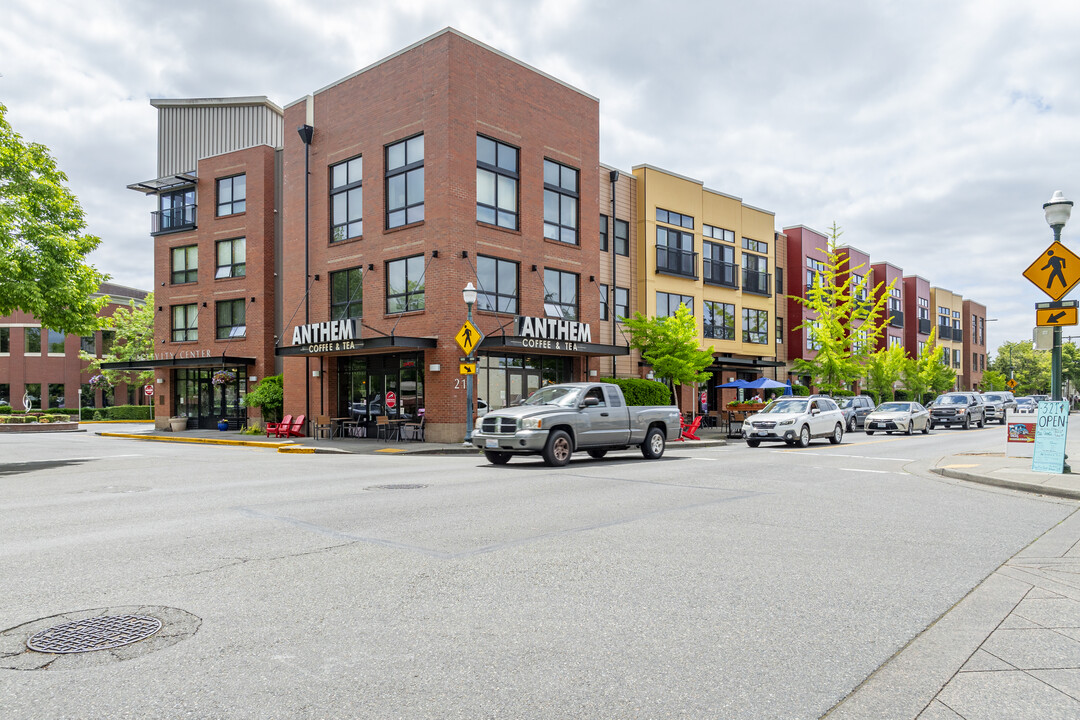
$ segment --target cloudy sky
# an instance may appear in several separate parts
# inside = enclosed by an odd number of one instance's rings
[[[437,0],[383,1],[231,0],[169,4],[119,0],[7,0],[0,35],[0,100],[18,133],[49,146],[87,212],[90,232],[104,239],[91,260],[117,282],[149,289],[152,283],[151,199],[124,187],[155,176],[156,113],[148,99],[264,95],[282,106],[449,25],[600,98],[602,162],[626,170],[644,162],[704,181],[706,185],[776,213],[776,228],[799,224],[823,230],[836,221],[846,242],[988,306],[990,345],[1031,336],[1034,302],[1047,299],[1020,275],[1053,238],[1040,208],[1056,189],[1080,201],[1080,3],[1017,0],[837,2],[783,0],[771,3],[614,0]],[[1080,254],[1080,212],[1063,237]]]

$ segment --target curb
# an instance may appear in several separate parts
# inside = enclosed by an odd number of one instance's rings
[[[421,448],[404,450],[401,454],[412,455],[469,455],[482,453],[483,449],[472,446],[436,448],[427,449]],[[724,446],[729,445],[728,441],[721,439],[714,440],[688,441],[674,441],[667,443],[665,452],[680,448],[694,448]]]
[[[114,437],[147,441],[216,445],[223,446],[239,446],[281,450],[286,447],[303,447],[290,443],[279,443],[201,438],[166,437],[153,435],[146,435],[122,433],[96,432],[95,434],[102,437]]]
[[[931,472],[942,476],[960,480],[1036,494],[1075,500],[1080,500],[1080,490],[1074,490],[1034,484],[993,477],[946,468],[930,468]]]
[[[124,423],[133,424],[151,424],[155,421],[152,419],[146,419],[144,420],[104,420],[96,421],[92,420],[86,421],[79,420],[79,424],[120,424]]]

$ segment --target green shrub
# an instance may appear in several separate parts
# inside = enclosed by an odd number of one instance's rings
[[[241,403],[246,407],[259,407],[264,421],[280,421],[283,407],[283,375],[266,376],[249,390]]]
[[[100,410],[94,410],[92,417],[93,421],[103,421],[105,418]]]
[[[792,386],[792,394],[796,396],[806,396],[810,395],[809,387],[799,384],[794,384],[793,382]]]
[[[55,415],[60,414],[69,414],[71,409],[63,408],[50,408],[42,411],[43,414]]]
[[[671,390],[662,383],[650,380],[630,378],[604,378],[600,381],[617,385],[621,388],[628,406],[662,405],[672,405]]]
[[[106,408],[107,420],[152,420],[152,406],[125,405],[117,406]]]
[[[0,414],[11,414],[13,410],[11,406],[6,404],[0,404]]]

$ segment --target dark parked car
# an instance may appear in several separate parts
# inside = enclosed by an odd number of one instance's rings
[[[869,396],[859,395],[839,398],[837,402],[844,416],[846,430],[849,434],[857,428],[864,428],[866,416],[875,410],[873,399]]]
[[[996,391],[983,393],[983,398],[986,405],[986,418],[987,422],[996,420],[1003,425],[1006,421],[1006,416],[1009,411],[1017,411],[1017,405],[1016,401],[1011,393],[1006,391]]]
[[[954,425],[961,425],[964,429],[968,429],[974,424],[981,428],[985,423],[986,418],[984,402],[980,394],[972,392],[952,392],[941,395],[936,401],[930,411],[930,429],[940,426],[950,427]]]
[[[1038,409],[1037,407],[1037,403],[1033,398],[1024,396],[1016,399],[1017,408],[1016,411],[1022,414],[1036,414]]]

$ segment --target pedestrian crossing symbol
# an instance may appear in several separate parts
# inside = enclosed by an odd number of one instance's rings
[[[483,337],[479,330],[470,322],[466,321],[454,338],[466,355],[472,355],[479,344]],[[1080,265],[1080,260],[1077,264]]]
[[[1024,276],[1055,301],[1067,295],[1080,280],[1080,257],[1056,240],[1023,272]]]

